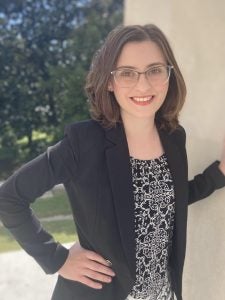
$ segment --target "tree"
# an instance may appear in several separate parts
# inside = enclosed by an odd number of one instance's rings
[[[94,52],[101,44],[107,33],[115,26],[122,21],[122,13],[123,1],[119,0],[114,1],[110,0],[103,1],[87,0],[72,1],[68,0],[20,0],[6,1],[0,0],[0,132],[0,148],[6,148],[4,137],[6,130],[11,132],[12,142],[16,148],[17,140],[26,136],[28,141],[27,146],[29,157],[36,155],[46,147],[46,143],[40,148],[33,140],[33,130],[46,132],[50,134],[61,135],[64,124],[73,120],[79,120],[88,116],[86,100],[83,89],[84,79],[89,67],[90,61]]]
[[[32,134],[33,130],[43,130],[49,126],[57,126],[60,112],[58,111],[53,94],[54,94],[51,83],[50,69],[55,66],[61,65],[65,65],[68,60],[66,56],[66,50],[65,43],[76,26],[80,26],[83,16],[83,8],[79,3],[80,1],[74,1],[64,0],[59,2],[54,0],[42,1],[34,0],[36,1],[25,0],[27,1],[14,1],[8,5],[4,3],[2,14],[2,30],[5,34],[1,40],[2,57],[1,64],[3,66],[1,74],[1,105],[3,108],[1,115],[1,124],[10,123],[18,138],[25,136],[28,138],[28,147],[33,153],[32,140]],[[82,1],[83,4],[89,1]]]
[[[58,126],[60,136],[62,134],[62,130],[65,124],[88,117],[87,106],[87,98],[84,92],[84,86],[85,78],[90,66],[93,55],[97,49],[99,49],[107,35],[115,26],[122,23],[122,15],[123,1],[119,0],[115,1],[107,0],[109,1],[91,1],[90,5],[86,7],[86,21],[74,30],[70,42],[70,47],[68,47],[68,55],[70,52],[70,65],[68,65],[66,69],[59,68],[56,76],[59,80],[63,80],[64,86],[61,90],[61,85],[56,85],[59,87],[56,91],[59,100],[58,105],[62,113],[62,121],[59,127]]]

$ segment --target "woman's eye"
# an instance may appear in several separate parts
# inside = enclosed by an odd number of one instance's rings
[[[130,77],[128,78],[133,77],[135,76],[135,73],[134,72],[129,70],[124,70],[126,71],[121,71],[120,74],[121,77]]]
[[[150,69],[148,73],[151,74],[158,74],[162,73],[162,67],[156,67],[151,69]]]

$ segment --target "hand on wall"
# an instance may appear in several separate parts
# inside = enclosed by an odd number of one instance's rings
[[[219,166],[220,170],[224,173],[225,176],[225,137],[224,139],[223,146],[221,160]]]

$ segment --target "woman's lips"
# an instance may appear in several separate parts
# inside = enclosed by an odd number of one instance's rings
[[[145,106],[151,103],[154,97],[152,94],[151,96],[141,97],[130,97],[130,98],[136,105]]]

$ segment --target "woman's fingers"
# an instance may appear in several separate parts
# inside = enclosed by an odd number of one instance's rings
[[[92,288],[96,289],[100,289],[102,288],[102,284],[94,281],[88,278],[88,277],[83,276],[79,279],[79,283],[80,282]]]
[[[85,251],[87,258],[89,258],[91,260],[96,261],[106,266],[109,266],[109,261],[103,258],[102,256],[95,252],[89,250],[85,250]]]
[[[86,269],[85,271],[84,269],[84,275],[90,278],[91,279],[92,279],[102,282],[107,283],[111,282],[112,279],[111,276],[108,276],[101,273],[99,273],[90,269]]]
[[[101,264],[94,261],[88,260],[90,261],[87,261],[86,267],[91,270],[101,273],[111,276],[115,276],[115,274],[112,269]]]

